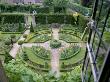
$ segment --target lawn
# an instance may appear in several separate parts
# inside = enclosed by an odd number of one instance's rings
[[[34,54],[32,49],[30,48],[24,48],[24,52],[25,50],[27,54],[29,59],[30,60],[35,63],[44,65],[46,61],[47,62],[49,63],[50,61],[49,60],[45,60],[40,58]]]

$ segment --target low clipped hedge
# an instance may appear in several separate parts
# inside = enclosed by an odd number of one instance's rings
[[[80,47],[75,45],[76,46],[72,46],[62,51],[60,55],[60,60],[66,60],[71,58],[78,54],[80,51]]]
[[[48,41],[52,39],[51,32],[51,30],[47,29],[42,30],[44,29],[37,29],[35,33],[33,34],[28,35],[27,40],[24,42],[30,42],[39,43],[43,43]]]
[[[50,47],[53,48],[57,48],[61,47],[61,42],[57,40],[51,40],[50,43]]]
[[[27,64],[28,66],[29,67],[35,70],[43,71],[44,72],[48,72],[49,70],[49,68],[45,68],[45,65],[36,63],[28,59],[26,62],[22,57],[20,53],[19,58],[21,58],[23,63]]]

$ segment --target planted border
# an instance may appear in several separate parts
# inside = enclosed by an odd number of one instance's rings
[[[67,60],[73,57],[79,53],[81,49],[79,46],[73,46],[72,48],[68,48],[62,51],[60,55],[60,60]],[[74,47],[78,50],[76,51],[75,51],[72,53],[69,52],[74,50],[70,50]],[[68,54],[72,54],[70,55],[68,57]],[[66,58],[61,57],[64,56]],[[76,48],[77,47],[79,48]],[[64,55],[65,54],[67,55]]]

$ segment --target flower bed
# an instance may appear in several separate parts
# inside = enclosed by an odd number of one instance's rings
[[[32,47],[33,52],[36,56],[46,60],[50,60],[50,51],[47,50],[42,47]]]
[[[78,54],[80,51],[80,47],[76,45],[72,46],[62,51],[60,55],[60,59],[62,60],[66,60],[71,58]]]

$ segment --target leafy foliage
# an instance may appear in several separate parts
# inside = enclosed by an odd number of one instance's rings
[[[64,74],[60,75],[62,76],[58,78],[55,78],[53,74],[51,72],[47,74],[41,73],[42,72],[37,73],[28,68],[26,64],[22,63],[23,62],[19,59],[15,59],[17,60],[12,60],[7,64],[4,65],[5,70],[7,75],[9,79],[9,82],[31,82],[29,81],[34,82],[53,82],[51,81],[58,82],[66,82],[64,81],[69,82],[81,82],[80,73],[81,69],[80,66],[75,67],[73,71],[72,72],[68,72]]]
[[[51,40],[50,43],[50,47],[53,48],[57,48],[61,47],[61,42],[57,40]]]
[[[32,23],[31,21],[30,32],[34,32],[34,29]]]
[[[61,60],[66,60],[71,58],[76,55],[80,52],[80,47],[77,45],[73,45],[75,46],[72,46],[62,51],[60,57]]]
[[[33,51],[34,54],[39,57],[43,59],[50,59],[50,51],[49,51],[42,47],[32,47]]]
[[[16,24],[12,23],[12,24],[7,23],[5,24],[0,25],[0,30],[4,32],[23,32],[25,28],[24,29],[24,24],[22,23],[23,24],[19,23],[14,23]]]

